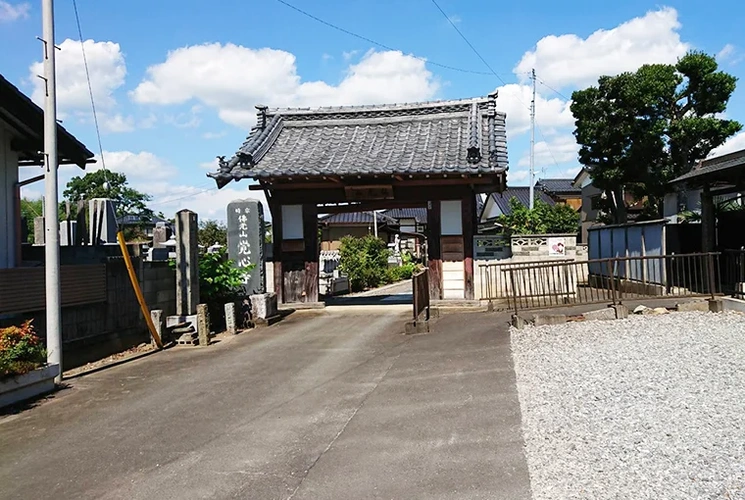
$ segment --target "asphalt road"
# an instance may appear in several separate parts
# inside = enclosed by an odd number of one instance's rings
[[[432,334],[410,337],[401,336],[405,316],[401,309],[364,308],[344,311],[295,313],[278,325],[234,337],[209,348],[178,348],[70,381],[72,386],[34,408],[0,418],[0,499],[56,498],[165,499],[226,498],[271,499],[512,499],[531,498],[520,430],[520,416],[506,328],[496,315],[443,316]]]

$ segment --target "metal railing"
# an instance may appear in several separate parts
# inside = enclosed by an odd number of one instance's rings
[[[430,302],[429,279],[429,269],[425,269],[414,274],[412,278],[413,286],[413,316],[414,324],[420,321],[429,321],[430,317]]]
[[[734,250],[723,250],[720,262],[720,273],[722,280],[722,291],[727,294],[738,298],[745,299],[745,248]]]
[[[673,255],[622,257],[579,261],[568,261],[514,264],[501,269],[504,292],[509,310],[548,308],[560,306],[600,303],[618,304],[625,300],[648,298],[665,298],[706,296],[713,297],[721,293],[719,253],[701,253]]]

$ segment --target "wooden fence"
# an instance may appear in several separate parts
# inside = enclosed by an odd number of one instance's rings
[[[413,319],[415,324],[420,321],[429,321],[430,317],[430,301],[429,278],[429,269],[425,269],[414,274],[412,279],[413,283]]]

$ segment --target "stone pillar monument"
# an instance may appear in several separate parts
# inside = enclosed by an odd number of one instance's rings
[[[198,228],[198,221],[197,214],[188,210],[181,210],[176,215],[176,280],[177,284],[176,297],[176,315],[181,316],[188,316],[196,314],[199,301],[199,267],[198,242],[197,238]]]
[[[227,213],[227,233],[228,256],[240,267],[255,266],[251,272],[247,275],[244,286],[244,294],[247,296],[266,292],[266,282],[264,260],[264,246],[265,230],[263,208],[261,203],[257,200],[246,199],[248,200],[234,200],[228,204]]]
[[[93,245],[112,243],[116,243],[116,219],[114,203],[110,199],[100,198],[96,198],[89,201],[89,242]]]

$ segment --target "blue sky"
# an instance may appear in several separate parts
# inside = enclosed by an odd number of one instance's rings
[[[500,77],[448,70],[420,59],[477,72],[489,72],[430,0],[287,0],[311,14],[398,50],[392,52],[319,24],[275,0],[254,1],[130,0],[125,2],[77,0],[99,117],[107,167],[126,173],[134,186],[153,195],[153,208],[169,215],[182,208],[197,210],[203,218],[224,218],[225,206],[232,199],[258,195],[241,182],[219,191],[206,176],[217,155],[232,155],[254,121],[254,105],[305,106],[379,103],[482,96],[500,87],[499,108],[507,112],[511,185],[525,185],[527,176],[529,84],[526,73],[534,66],[538,75],[536,155],[538,176],[571,176],[577,168],[572,119],[565,96],[596,81],[600,74],[613,74],[653,62],[673,62],[689,48],[717,54],[723,70],[745,78],[745,37],[741,34],[745,5],[736,1],[681,1],[665,4],[636,0],[604,3],[587,1],[511,3],[470,0],[438,0],[442,7]],[[92,150],[98,151],[91,115],[72,0],[56,0],[58,56],[59,111],[66,127]],[[35,38],[41,32],[40,1],[0,0],[0,73],[38,101],[41,46]],[[731,102],[727,115],[745,122],[745,87],[742,83]],[[745,133],[731,140],[721,151],[745,148]],[[43,187],[34,184],[24,189],[25,196],[37,197]],[[61,171],[61,183],[80,172],[68,166]],[[24,168],[24,178],[38,173]]]

